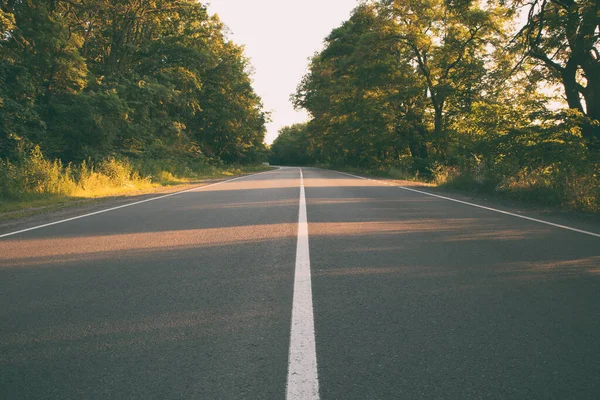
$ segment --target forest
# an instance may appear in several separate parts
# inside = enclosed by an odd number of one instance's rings
[[[422,179],[455,188],[472,190],[590,212],[600,212],[600,53],[598,48],[600,12],[598,2],[587,0],[422,0],[381,0],[363,2],[344,23],[329,34],[321,51],[315,54],[292,100],[297,108],[308,110],[310,122],[283,128],[272,146],[270,159],[273,163],[299,165],[321,165],[338,168],[350,168],[403,179]]]
[[[264,143],[265,125],[269,116],[251,85],[251,69],[242,47],[228,40],[225,26],[217,17],[208,13],[205,5],[194,0],[0,0],[0,201],[9,201],[46,193],[69,195],[106,184],[120,185],[153,180],[165,175],[172,178],[199,170],[234,164],[255,164],[265,160],[268,149]]]

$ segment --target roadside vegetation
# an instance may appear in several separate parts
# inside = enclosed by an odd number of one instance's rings
[[[136,0],[26,0],[20,1],[0,0],[0,211],[73,198],[97,197],[261,169],[268,150],[264,142],[268,114],[263,109],[261,100],[252,90],[249,65],[242,48],[226,39],[226,29],[217,16],[208,14],[205,5],[196,1]]]
[[[452,188],[475,191],[589,212],[600,212],[600,104],[599,9],[597,3],[587,0],[569,1],[463,1],[431,0],[419,2],[396,0],[367,1],[355,9],[351,17],[326,38],[324,49],[315,55],[293,98],[295,105],[308,111],[312,118],[308,123],[283,128],[271,149],[271,162],[276,164],[319,165],[364,171],[400,179],[421,180]]]
[[[268,165],[210,165],[180,161],[138,161],[137,165],[126,159],[108,158],[100,162],[94,163],[87,161],[65,165],[59,160],[50,161],[44,157],[39,148],[35,147],[29,154],[23,156],[15,163],[0,160],[0,186],[4,201],[0,202],[0,213],[18,211],[34,207],[43,207],[63,204],[71,201],[111,196],[135,195],[166,186],[196,183],[206,179],[212,179],[268,170]]]

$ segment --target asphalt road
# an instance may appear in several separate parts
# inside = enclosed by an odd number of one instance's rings
[[[286,397],[292,313],[299,246],[300,170],[285,168],[0,238],[0,399],[282,399]],[[600,238],[325,170],[307,168],[303,170],[308,223],[312,300],[319,391],[321,399],[600,399]],[[553,222],[598,233],[600,226],[564,221]]]

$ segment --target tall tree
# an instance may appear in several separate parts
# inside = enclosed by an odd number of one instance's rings
[[[279,133],[272,145],[269,160],[272,164],[279,165],[305,165],[314,162],[313,155],[309,144],[310,140],[308,133],[308,123],[302,123],[284,127],[280,129]]]
[[[39,145],[47,155],[69,161],[90,158],[96,159],[119,154],[137,157],[181,157],[202,158],[203,152],[217,162],[251,162],[263,156],[266,114],[262,111],[262,103],[251,87],[248,63],[241,48],[226,39],[224,26],[217,17],[209,15],[205,5],[195,0],[168,1],[164,0],[31,0],[13,1],[5,0],[0,2],[0,146],[2,157],[18,154],[17,148],[26,142]]]
[[[515,0],[511,4],[517,8],[528,6],[527,21],[518,37],[527,54],[544,65],[547,71],[546,78],[552,82],[558,82],[563,86],[566,100],[570,108],[578,111],[590,119],[584,124],[583,133],[589,140],[595,141],[597,147],[600,140],[600,53],[598,48],[600,37],[600,2],[591,0],[533,0],[527,1]]]
[[[424,115],[425,86],[410,64],[410,59],[402,54],[406,51],[395,41],[391,40],[392,22],[378,18],[375,6],[363,5],[354,10],[350,20],[332,32],[326,40],[326,48],[313,58],[309,72],[299,86],[295,98],[295,104],[308,110],[314,118],[310,125],[309,135],[320,135],[316,149],[324,161],[357,165],[373,165],[396,160],[408,150],[416,158],[427,158],[427,153]]]
[[[384,0],[380,2],[379,15],[393,22],[394,31],[393,38],[403,44],[409,51],[411,59],[427,85],[427,94],[434,113],[434,136],[437,143],[443,144],[445,140],[444,133],[445,115],[450,99],[456,104],[461,102],[468,107],[481,90],[477,87],[486,73],[485,66],[489,51],[488,46],[497,44],[497,37],[502,35],[502,26],[505,13],[503,9],[498,7],[481,7],[478,2],[470,1],[429,0],[425,1]]]

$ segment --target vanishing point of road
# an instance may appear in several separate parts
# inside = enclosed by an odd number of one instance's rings
[[[282,168],[72,218],[0,232],[0,399],[577,399],[600,399],[600,226],[589,221],[570,221],[506,213],[460,200],[331,171],[309,168]]]

